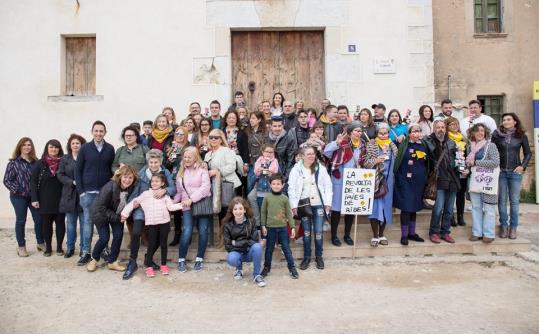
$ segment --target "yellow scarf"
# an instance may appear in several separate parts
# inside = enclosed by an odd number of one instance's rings
[[[360,143],[361,139],[359,139],[356,141],[355,142],[352,138],[351,140],[352,146],[354,149],[359,147],[360,145]]]
[[[170,133],[172,130],[172,128],[170,127],[164,130],[160,130],[156,128],[152,130],[152,135],[153,139],[157,141],[158,143],[162,143]]]
[[[329,119],[326,114],[323,114],[320,118],[320,122],[326,124],[335,124],[336,122],[336,120],[329,120]]]
[[[382,148],[385,146],[389,147],[391,140],[389,138],[385,139],[381,139],[377,137],[376,139],[375,137],[375,141],[381,149]]]
[[[448,137],[453,141],[454,141],[460,151],[464,151],[466,146],[466,142],[463,139],[463,137],[462,133],[458,132],[457,133],[449,132],[448,133]]]

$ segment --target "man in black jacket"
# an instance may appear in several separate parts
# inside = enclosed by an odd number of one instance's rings
[[[427,149],[429,160],[429,166],[431,171],[437,169],[437,191],[436,198],[432,213],[429,232],[430,240],[434,243],[439,244],[443,240],[449,243],[455,243],[454,239],[450,236],[451,218],[457,193],[460,188],[460,182],[455,162],[455,156],[457,149],[453,141],[448,139],[444,121],[439,119],[434,121],[433,127],[434,131],[431,135],[423,139],[423,143]],[[439,219],[442,218],[441,225]]]
[[[283,112],[282,116],[284,120],[284,127],[287,132],[292,128],[296,126],[297,124],[297,116],[293,108],[293,105],[291,101],[284,101],[283,104]]]
[[[297,125],[289,130],[287,136],[291,137],[295,143],[298,148],[309,139],[310,134],[310,130],[308,126],[308,115],[306,110],[300,110],[297,114]]]
[[[283,118],[279,116],[272,117],[271,126],[266,142],[269,144],[274,145],[275,149],[275,155],[279,164],[280,173],[287,179],[289,173],[295,162],[295,152],[297,147],[292,137],[287,136],[286,130],[284,128],[284,122]]]

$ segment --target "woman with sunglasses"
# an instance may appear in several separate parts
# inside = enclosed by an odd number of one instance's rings
[[[210,151],[205,155],[205,160],[208,164],[210,178],[212,178],[219,174],[223,183],[227,182],[232,183],[237,195],[241,186],[241,182],[236,172],[236,155],[234,151],[228,147],[228,144],[225,136],[222,130],[214,129],[209,133],[209,145]],[[225,214],[228,207],[229,203],[221,203],[222,209],[219,215],[219,220],[221,221]]]

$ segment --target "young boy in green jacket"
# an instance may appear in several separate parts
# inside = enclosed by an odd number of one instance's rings
[[[293,279],[298,279],[299,275],[295,267],[293,256],[290,248],[287,225],[290,225],[292,232],[291,238],[295,238],[295,224],[288,198],[282,192],[284,185],[284,177],[280,174],[274,174],[269,178],[271,193],[264,198],[261,209],[261,223],[263,236],[267,238],[264,267],[261,274],[264,277],[268,275],[271,269],[272,255],[277,241],[281,244],[282,250],[287,261],[290,274]]]

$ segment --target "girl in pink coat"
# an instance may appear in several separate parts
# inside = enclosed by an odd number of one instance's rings
[[[121,213],[122,221],[126,220],[135,207],[142,207],[145,217],[145,225],[148,226],[149,240],[149,245],[146,258],[144,262],[146,275],[148,277],[154,277],[155,275],[152,265],[153,256],[159,246],[161,249],[161,263],[160,270],[163,275],[169,275],[169,268],[166,264],[167,258],[167,241],[170,230],[170,215],[169,211],[177,211],[182,209],[183,205],[180,203],[174,204],[172,200],[168,195],[158,198],[154,198],[154,191],[165,188],[167,183],[165,175],[159,173],[152,176],[150,185],[150,189],[144,192],[127,204]]]

